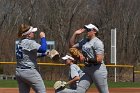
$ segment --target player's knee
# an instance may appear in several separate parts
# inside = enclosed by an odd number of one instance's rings
[[[36,93],[46,93],[46,89],[41,89],[43,90],[35,90]]]
[[[77,93],[86,93],[86,91],[87,89],[83,87],[79,86],[77,88]]]
[[[108,86],[100,86],[102,87],[97,89],[101,92],[99,93],[109,93]]]
[[[44,91],[39,91],[35,93],[46,93],[45,89]]]

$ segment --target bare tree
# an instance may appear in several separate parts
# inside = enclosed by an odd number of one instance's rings
[[[139,55],[138,50],[138,48],[135,48],[139,46],[138,44],[139,42],[139,31],[138,33],[139,27],[139,17],[138,17],[140,14],[139,9],[140,11],[139,4],[139,0],[133,0],[135,1],[129,0],[99,0],[100,2],[99,1],[100,6],[97,8],[101,10],[96,12],[99,14],[97,14],[100,18],[97,19],[99,20],[98,23],[102,26],[101,28],[102,32],[101,36],[105,42],[105,48],[108,58],[110,58],[110,29],[113,28],[117,28],[117,62],[120,64],[137,64],[137,63],[139,59],[140,58],[136,55]]]
[[[135,65],[139,64],[140,60],[140,56],[139,58],[140,52],[140,39],[140,31],[139,33],[140,26],[139,21],[140,23],[140,8],[139,6],[140,0],[9,0],[0,0],[0,13],[1,11],[0,20],[0,61],[16,61],[15,58],[15,40],[17,39],[18,25],[22,23],[26,23],[35,26],[39,28],[39,30],[37,34],[41,31],[45,31],[47,40],[54,40],[56,43],[56,49],[61,53],[59,54],[63,55],[68,52],[69,44],[69,40],[73,32],[78,29],[82,27],[86,24],[92,23],[96,24],[99,28],[100,31],[99,36],[104,42],[105,46],[105,60],[109,65],[110,57],[110,39],[111,31],[110,33],[111,28],[117,28],[117,63],[120,64],[131,64]],[[48,59],[44,58],[46,59],[41,59],[44,61],[48,62]],[[38,35],[35,39],[39,42]]]

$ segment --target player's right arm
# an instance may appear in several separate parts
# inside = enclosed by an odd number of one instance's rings
[[[78,29],[80,30],[76,30],[70,39],[70,47],[79,48],[81,48],[81,43],[78,43],[76,45],[75,43],[77,35],[83,34],[82,33],[86,30],[84,29]],[[85,58],[83,55],[80,55],[80,61],[82,62]],[[82,42],[84,40],[80,41]],[[80,45],[79,46],[79,44],[80,44]]]
[[[77,35],[79,35],[85,31],[85,29],[78,29],[80,30],[76,30],[70,39],[70,47],[76,47],[75,44],[76,39]]]

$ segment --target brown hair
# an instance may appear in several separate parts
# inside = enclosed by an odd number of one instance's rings
[[[30,26],[26,24],[22,24],[19,26],[18,37],[19,38],[23,38],[25,36],[22,36],[23,33],[28,31],[30,28]]]

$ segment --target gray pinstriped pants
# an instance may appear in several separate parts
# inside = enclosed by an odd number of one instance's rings
[[[16,68],[16,78],[18,82],[19,89],[19,93],[29,93],[30,91],[31,86],[32,88],[35,92],[36,93],[46,93],[46,89],[43,81],[41,76],[36,69],[24,69]]]
[[[109,93],[107,79],[107,73],[106,66],[103,64],[99,64],[101,65],[95,65],[97,66],[92,65],[91,67],[85,67],[84,71],[85,73],[81,78],[79,84],[80,85],[78,85],[76,90],[67,89],[67,88],[61,91],[56,91],[56,93],[86,93],[86,92],[89,88],[92,83],[94,83],[96,86],[99,92],[100,93]]]
[[[103,64],[99,64],[101,65],[94,65],[96,66],[92,65],[91,67],[85,67],[84,71],[86,74],[82,77],[80,81],[77,89],[77,93],[86,93],[86,92],[92,83],[94,83],[97,88],[99,92],[100,93],[109,93],[107,79],[107,70],[105,65]]]

